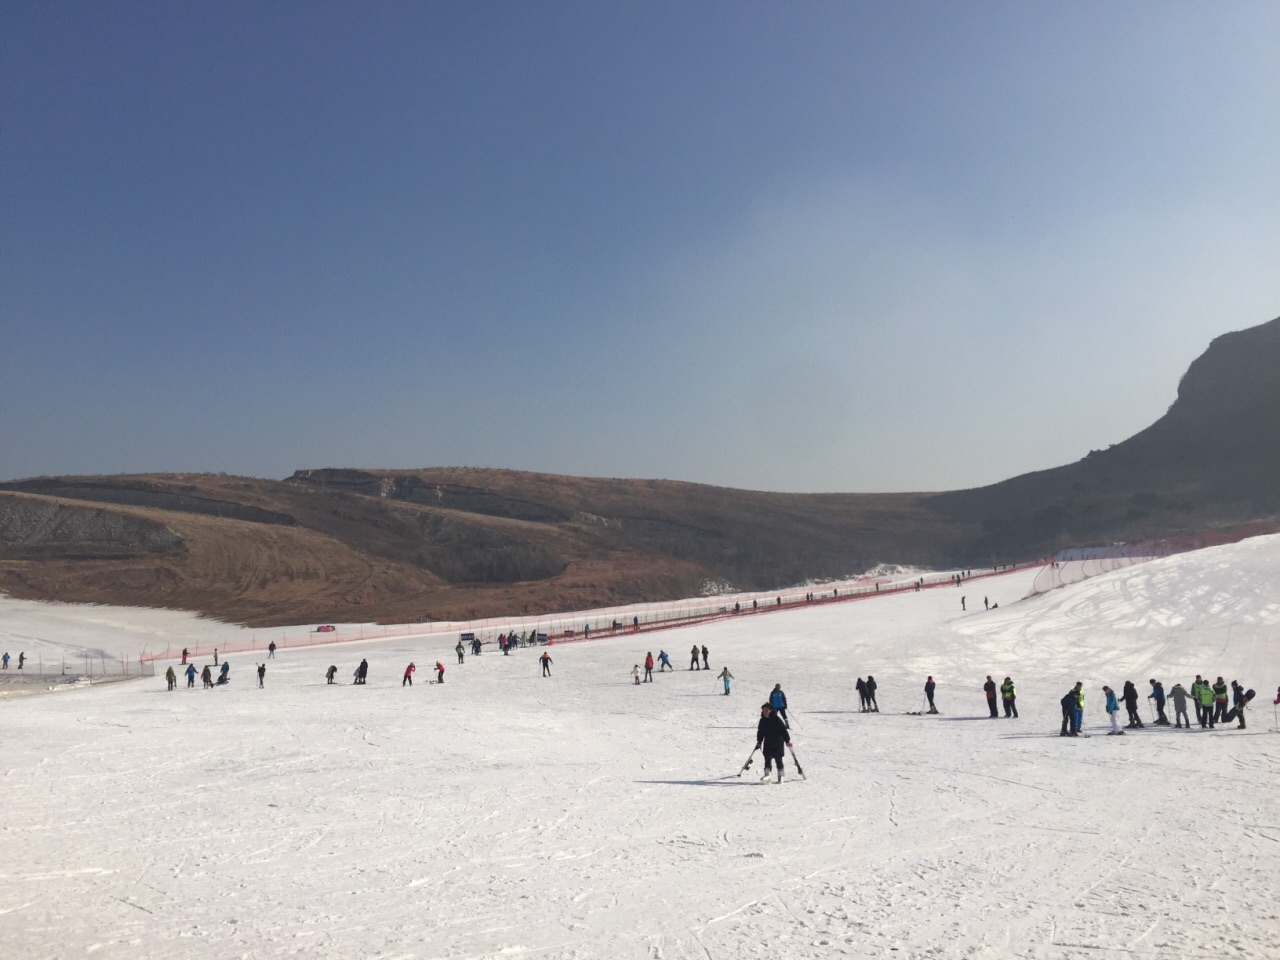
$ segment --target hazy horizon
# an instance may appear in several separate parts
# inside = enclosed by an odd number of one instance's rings
[[[1215,337],[1280,315],[1280,61],[1280,7],[1273,4],[697,4],[665,8],[634,4],[197,4],[0,4],[0,169],[6,201],[0,240],[0,477],[203,471],[280,478],[307,467],[402,469],[449,464],[596,477],[661,478],[735,488],[800,492],[894,492],[965,489],[1072,462],[1147,428],[1174,402],[1179,378]]]

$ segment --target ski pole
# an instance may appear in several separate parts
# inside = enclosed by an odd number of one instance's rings
[[[757,745],[753,750],[745,763],[737,775],[739,777],[748,769],[749,769],[753,761],[755,753],[760,749]]]
[[[788,744],[788,749],[791,754],[794,763],[798,772],[802,779],[807,779],[793,748]]]

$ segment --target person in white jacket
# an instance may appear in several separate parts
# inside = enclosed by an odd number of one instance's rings
[[[640,680],[641,669],[638,663],[633,668],[632,673],[634,685],[640,685],[641,681]]]

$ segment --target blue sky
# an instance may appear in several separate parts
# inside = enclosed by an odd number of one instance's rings
[[[1181,374],[1214,337],[1280,314],[1280,5],[1171,3],[646,3],[0,3],[0,476],[209,470],[278,478],[305,467],[491,466],[596,476],[659,477],[757,489],[853,492],[960,489],[1071,461],[1141,430],[1168,409]]]

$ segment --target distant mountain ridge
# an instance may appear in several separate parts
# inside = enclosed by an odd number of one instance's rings
[[[1216,338],[1182,377],[1175,403],[1156,423],[1121,443],[1067,465],[1020,476],[987,487],[934,494],[789,494],[736,490],[673,481],[584,478],[473,468],[300,470],[285,480],[183,474],[42,478],[0,483],[0,590],[16,597],[182,608],[253,625],[343,620],[409,621],[555,611],[695,595],[707,581],[763,590],[809,580],[849,576],[883,562],[932,567],[974,567],[1038,557],[1068,546],[1169,537],[1255,522],[1258,530],[1275,529],[1280,501],[1280,329],[1280,319]]]

